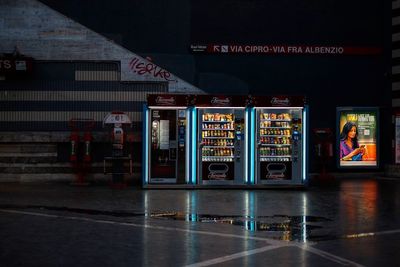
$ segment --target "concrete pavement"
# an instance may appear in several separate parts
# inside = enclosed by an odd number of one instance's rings
[[[3,266],[163,266],[313,266],[396,266],[400,261],[399,251],[400,247],[400,181],[396,179],[366,179],[344,180],[332,187],[311,187],[307,190],[145,190],[135,187],[118,190],[104,186],[74,187],[63,184],[0,184],[0,260]]]

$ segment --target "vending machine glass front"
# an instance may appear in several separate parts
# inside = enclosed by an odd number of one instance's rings
[[[294,109],[288,108],[266,108],[257,110],[257,164],[256,174],[258,183],[284,183],[301,182],[302,172],[302,145],[301,141],[302,131],[302,109],[298,108]]]
[[[230,109],[200,109],[199,112],[199,162],[199,170],[200,182],[204,184],[211,183],[242,183],[244,170],[242,152],[244,148],[244,111],[241,109]]]
[[[150,183],[175,183],[177,176],[177,110],[173,109],[152,109],[150,116]]]

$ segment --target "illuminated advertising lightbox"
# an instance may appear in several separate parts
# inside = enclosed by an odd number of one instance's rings
[[[337,138],[338,142],[337,149],[338,167],[378,167],[378,150],[379,150],[377,138],[378,130],[378,108],[338,108],[338,123]]]

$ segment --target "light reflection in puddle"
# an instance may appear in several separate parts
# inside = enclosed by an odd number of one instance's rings
[[[272,238],[288,241],[297,241],[301,242],[314,241],[322,241],[340,239],[348,239],[372,237],[382,232],[372,232],[338,235],[332,234],[332,220],[324,217],[314,216],[292,216],[284,215],[262,216],[230,215],[217,215],[197,214],[178,212],[163,212],[147,213],[142,211],[106,210],[87,209],[64,207],[58,207],[39,205],[0,205],[0,209],[27,210],[36,209],[59,212],[75,213],[94,216],[99,215],[125,218],[138,217],[185,221],[192,222],[228,224],[241,227],[252,232],[266,232]],[[382,231],[385,233],[398,233],[400,230],[390,230],[388,231]],[[324,225],[327,221],[330,225]]]
[[[221,216],[223,215],[195,214],[187,214],[180,212],[165,212],[161,213],[152,213],[145,216],[158,219],[176,220],[183,221],[207,223],[214,223],[227,224],[239,226],[249,231],[256,232],[267,232],[273,235],[272,238],[289,241],[293,241],[293,240],[301,242],[332,239],[328,236],[324,235],[313,235],[312,231],[324,228],[320,225],[314,225],[323,222],[331,221],[331,220],[323,217],[311,216],[289,216],[285,215],[263,216],[259,216],[255,217],[251,216],[233,215]]]

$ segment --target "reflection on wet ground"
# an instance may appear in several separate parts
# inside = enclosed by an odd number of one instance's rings
[[[142,217],[158,219],[175,220],[191,222],[227,224],[235,226],[239,226],[246,230],[254,232],[259,231],[267,232],[271,234],[271,238],[288,241],[301,241],[299,242],[329,240],[339,238],[327,235],[318,235],[313,232],[323,228],[323,222],[333,221],[327,218],[315,216],[292,216],[284,215],[262,216],[232,215],[189,214],[180,212],[163,212],[151,213],[139,212],[117,211],[110,211],[90,209],[86,209],[63,207],[57,207],[38,205],[0,205],[0,209],[16,209],[20,210],[35,209],[62,212],[67,212],[90,215],[100,215],[118,217]]]
[[[76,188],[63,185],[33,185],[1,184],[0,189],[0,266],[28,266],[32,265],[49,266],[60,265],[73,266],[77,265],[128,266],[180,266],[211,262],[215,259],[230,260],[218,265],[229,266],[337,266],[341,265],[354,266],[397,266],[400,261],[400,245],[398,241],[400,234],[400,181],[370,180],[345,180],[332,187],[311,187],[304,191],[282,190],[171,190],[116,190],[103,187]],[[270,239],[288,241],[277,242]]]
[[[0,200],[11,205],[0,204],[0,209],[33,211],[40,211],[44,213],[62,213],[81,214],[81,216],[108,216],[116,218],[139,218],[155,220],[182,221],[190,223],[194,226],[207,224],[212,225],[223,224],[232,226],[232,231],[239,231],[243,230],[255,233],[260,233],[274,239],[303,242],[310,241],[316,242],[329,240],[362,238],[374,236],[375,232],[399,229],[400,218],[398,212],[400,205],[398,194],[400,190],[400,183],[382,181],[369,180],[365,181],[343,181],[339,187],[325,188],[311,188],[308,192],[274,191],[211,191],[164,191],[162,195],[157,191],[111,192],[99,187],[81,191],[62,187],[2,187],[0,196]],[[267,207],[269,216],[262,216]],[[85,208],[79,208],[81,203],[85,203]],[[109,199],[113,199],[111,205]]]
[[[240,226],[249,231],[265,231],[273,234],[272,238],[288,241],[298,241],[302,242],[309,241],[318,241],[336,239],[337,237],[326,235],[317,235],[313,234],[313,230],[322,229],[323,225],[320,223],[331,221],[330,219],[322,217],[312,216],[292,216],[284,215],[262,216],[247,216],[235,215],[229,216],[198,214],[188,214],[176,212],[172,212],[170,213],[154,213],[150,215],[153,218],[188,221],[193,222],[230,224],[231,225]]]

